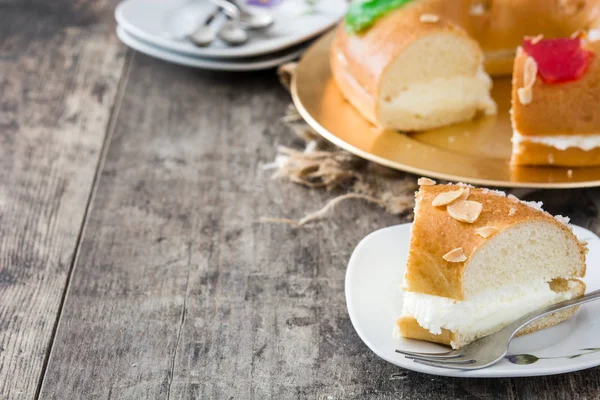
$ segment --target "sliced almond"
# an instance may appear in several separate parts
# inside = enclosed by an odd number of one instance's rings
[[[532,101],[532,89],[530,88],[525,87],[517,89],[517,92],[519,100],[519,102],[523,105],[527,105],[531,103]]]
[[[439,22],[440,18],[438,15],[434,14],[422,14],[420,17],[420,22],[425,23],[435,23]]]
[[[485,4],[481,3],[476,3],[478,4],[474,4],[470,9],[469,14],[475,16],[481,16],[485,14],[486,13],[486,9]]]
[[[459,198],[459,199],[463,200],[467,200],[467,197],[468,199],[470,192],[470,188],[465,186],[464,191]]]
[[[425,177],[422,177],[418,179],[417,183],[421,186],[431,186],[436,184],[436,181],[433,180]]]
[[[486,226],[484,227],[479,228],[476,230],[476,234],[477,234],[484,238],[487,238],[493,235],[498,232],[498,228],[491,226]]]
[[[452,250],[444,255],[443,256],[444,259],[449,262],[457,263],[466,261],[467,258],[461,246]]]
[[[434,206],[442,206],[447,205],[453,202],[458,199],[462,195],[465,190],[464,188],[457,189],[459,190],[445,192],[438,194],[431,204]]]
[[[532,88],[536,80],[538,71],[538,67],[536,61],[531,57],[527,57],[524,67],[524,87]]]
[[[542,39],[543,41],[543,34],[540,34],[537,36],[532,39],[531,38],[531,42],[532,44],[536,44],[539,43]]]
[[[460,200],[451,204],[446,208],[450,216],[455,219],[462,222],[471,223],[475,222],[478,218],[482,210],[482,204],[478,202],[474,201],[464,200]]]
[[[575,39],[587,39],[587,32],[584,30],[576,30],[570,37],[570,38]]]

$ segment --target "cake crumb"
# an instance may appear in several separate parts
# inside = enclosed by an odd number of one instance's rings
[[[422,14],[420,17],[420,22],[425,23],[435,23],[439,22],[440,19],[438,15],[434,14]]]
[[[511,216],[515,215],[517,211],[517,209],[514,205],[509,211],[508,215]]]

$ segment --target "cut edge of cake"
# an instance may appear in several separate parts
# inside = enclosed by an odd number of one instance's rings
[[[585,275],[585,245],[578,240],[567,225],[568,220],[560,216],[554,217],[541,209],[541,203],[522,202],[515,197],[498,191],[474,188],[467,185],[436,185],[420,179],[421,187],[416,196],[415,213],[404,285],[406,289],[402,316],[397,321],[398,334],[405,337],[440,343],[459,348],[480,337],[491,334],[529,311],[583,294],[586,285],[578,279]],[[550,315],[525,327],[519,334],[528,333],[551,326],[571,316],[574,310]]]

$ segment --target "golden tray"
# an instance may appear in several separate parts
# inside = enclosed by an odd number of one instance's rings
[[[323,137],[339,147],[360,157],[388,167],[419,175],[446,180],[498,187],[569,188],[600,186],[600,168],[514,167],[509,166],[512,129],[509,115],[511,84],[510,78],[495,79],[492,95],[498,105],[498,115],[479,118],[473,121],[443,128],[409,135],[393,131],[377,129],[346,101],[332,79],[328,55],[334,32],[330,32],[311,46],[298,64],[291,87],[294,104],[305,121]]]

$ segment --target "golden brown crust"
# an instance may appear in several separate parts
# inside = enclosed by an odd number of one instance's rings
[[[402,336],[407,338],[426,341],[450,346],[451,342],[457,342],[456,334],[446,329],[442,329],[440,334],[434,334],[419,325],[418,321],[415,318],[407,316],[399,317],[396,322],[397,327]]]
[[[561,150],[541,144],[524,141],[514,146],[511,160],[511,164],[515,166],[551,165],[555,166],[574,167],[579,167],[600,166],[600,148],[595,148],[587,151],[574,147]]]
[[[434,14],[461,27],[467,34],[478,42],[486,56],[486,69],[493,74],[510,74],[515,50],[525,36],[536,36],[541,33],[547,38],[568,36],[578,30],[586,30],[600,26],[600,0],[496,0],[492,1],[480,0],[416,0],[384,16],[371,28],[362,34],[356,35],[347,34],[344,29],[338,29],[337,49],[350,61],[350,74],[371,94],[377,85],[376,81],[386,67],[405,46],[421,34],[423,29],[435,29],[436,24],[420,24],[419,17],[423,14]],[[478,8],[481,12],[472,11]]]
[[[441,334],[434,334],[419,325],[415,318],[408,316],[403,316],[397,319],[396,324],[399,331],[403,337],[442,344],[450,346],[451,343],[460,343],[457,333],[444,329],[441,330]],[[553,326],[569,318],[577,311],[578,307],[573,308],[554,313],[531,323],[518,332],[516,336],[520,336]],[[579,297],[584,295],[586,286],[582,281],[576,280],[555,280],[550,285],[552,289],[558,292],[568,291],[572,291],[574,297]],[[569,281],[577,285],[574,289],[568,287]]]
[[[392,12],[378,20],[375,26],[361,34],[348,34],[344,28],[343,23],[338,26],[335,40],[331,48],[330,59],[333,63],[334,78],[345,96],[350,99],[352,103],[362,104],[365,96],[359,95],[357,100],[353,99],[357,92],[352,86],[358,86],[369,96],[376,98],[385,69],[389,67],[393,60],[409,45],[419,38],[436,32],[451,32],[462,36],[471,41],[465,32],[447,19],[442,19],[436,23],[426,23],[419,21],[422,14],[435,14],[435,6],[438,1],[423,0],[412,2]],[[349,77],[339,73],[341,71],[339,63],[341,59],[346,60],[345,72]],[[368,104],[367,113],[376,114],[371,109],[372,104]]]
[[[524,105],[520,103],[517,91],[523,87],[524,66],[527,56],[526,52],[520,49],[515,59],[513,79],[512,102],[512,112],[513,126],[522,136],[542,136],[575,134],[579,135],[594,134],[600,134],[600,114],[597,109],[600,102],[600,41],[586,43],[587,49],[595,54],[585,74],[579,80],[558,84],[547,84],[538,76],[532,90],[532,100],[530,104]]]
[[[584,264],[585,249],[577,240],[568,227],[558,221],[551,215],[528,206],[519,201],[493,194],[485,189],[470,188],[469,200],[479,202],[484,206],[478,219],[471,224],[458,221],[450,216],[445,207],[434,207],[431,202],[439,194],[446,191],[456,190],[457,185],[438,185],[434,186],[422,186],[416,196],[416,209],[410,243],[405,282],[410,291],[463,300],[464,296],[463,285],[463,274],[469,259],[480,246],[489,240],[475,233],[477,229],[487,226],[493,226],[501,232],[506,229],[526,222],[541,221],[552,224],[571,235],[579,246],[581,258],[580,264]],[[464,262],[448,262],[443,257],[446,253],[458,247],[462,248],[468,259]]]
[[[372,93],[367,92],[356,80],[350,71],[347,60],[343,52],[339,50],[338,42],[340,34],[339,31],[344,29],[343,24],[337,27],[338,33],[338,38],[334,39],[330,52],[330,63],[332,75],[344,97],[356,108],[361,111],[362,115],[372,123],[377,125],[376,114],[376,103],[375,98]]]

